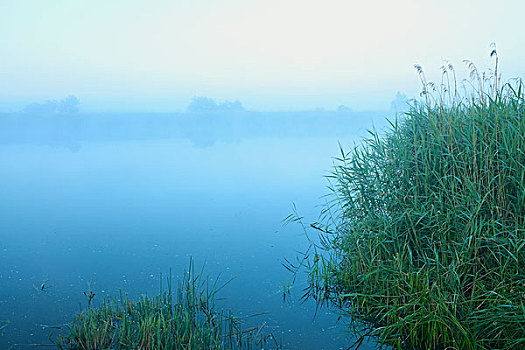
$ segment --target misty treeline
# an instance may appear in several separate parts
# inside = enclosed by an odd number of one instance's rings
[[[44,102],[34,102],[27,105],[19,112],[30,114],[73,114],[79,112],[80,101],[77,96],[70,95],[65,98],[60,100],[48,100]],[[231,101],[227,100],[218,102],[212,98],[204,96],[192,97],[185,111],[192,113],[215,112],[240,112],[246,110],[239,100]],[[390,112],[403,112],[407,110],[408,104],[408,99],[406,95],[398,91],[390,105]],[[345,105],[339,105],[336,110],[338,112],[352,112],[351,108]],[[317,108],[316,111],[324,111],[324,108]]]
[[[189,139],[196,147],[206,147],[218,142],[238,142],[246,138],[259,137],[324,137],[345,138],[360,134],[366,129],[375,128],[380,129],[385,123],[385,117],[401,112],[408,105],[405,94],[397,93],[396,98],[392,101],[390,111],[355,112],[345,105],[340,105],[334,110],[319,108],[313,110],[278,112],[266,112],[246,110],[240,101],[217,101],[208,97],[195,97],[191,99],[185,112],[171,113],[81,113],[79,98],[71,95],[63,99],[30,104],[17,113],[0,113],[0,144],[23,143],[62,146],[72,149],[79,149],[82,143],[103,141],[147,140],[176,138]]]
[[[61,100],[48,100],[43,103],[39,103],[35,102],[27,105],[22,112],[26,113],[35,114],[49,114],[62,113],[66,114],[77,113],[79,112],[79,108],[80,100],[75,96],[70,95],[65,98]]]

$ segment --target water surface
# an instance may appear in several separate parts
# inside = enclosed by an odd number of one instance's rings
[[[42,326],[68,323],[74,314],[87,305],[83,292],[90,288],[96,293],[95,302],[122,290],[133,296],[158,292],[160,275],[172,269],[175,278],[180,277],[191,257],[212,276],[220,274],[222,282],[234,278],[221,293],[220,305],[231,309],[239,316],[268,311],[254,321],[266,324],[267,330],[273,332],[287,349],[339,349],[349,345],[353,338],[342,334],[346,327],[328,310],[320,310],[313,321],[315,305],[298,301],[303,285],[299,284],[292,298],[283,304],[281,283],[290,279],[290,275],[281,265],[285,257],[292,258],[308,244],[297,226],[282,227],[281,220],[292,212],[292,200],[307,219],[315,219],[327,184],[323,176],[327,174],[338,151],[338,143],[351,144],[357,139],[355,134],[345,139],[333,137],[256,137],[232,141],[218,141],[204,147],[185,138],[82,142],[72,148],[61,145],[17,143],[13,142],[0,145],[0,161],[2,165],[0,176],[0,320],[11,320],[0,340],[0,349],[16,344],[15,349],[27,348],[28,344],[47,343],[50,330]],[[43,292],[38,289],[43,282],[49,287]]]

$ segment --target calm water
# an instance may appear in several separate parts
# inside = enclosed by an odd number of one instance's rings
[[[87,303],[83,294],[89,287],[97,294],[95,301],[123,290],[132,295],[158,291],[160,274],[172,269],[175,277],[180,276],[193,256],[198,267],[206,263],[206,271],[214,276],[220,273],[223,281],[236,277],[221,293],[220,306],[232,308],[237,316],[268,311],[256,321],[265,322],[287,349],[338,349],[349,345],[353,338],[342,335],[345,328],[328,310],[321,310],[314,321],[314,305],[297,301],[302,285],[296,287],[295,299],[282,303],[281,284],[291,276],[281,265],[284,257],[293,258],[296,251],[306,248],[306,242],[296,226],[281,227],[281,220],[291,213],[293,200],[303,215],[314,220],[327,183],[324,179],[338,150],[337,138],[265,138],[261,137],[229,143],[218,142],[208,147],[196,147],[185,139],[114,142],[87,142],[73,149],[43,145],[0,144],[0,319],[11,321],[0,341],[1,350],[18,343],[15,349],[29,348],[27,344],[48,343],[49,330],[41,325],[65,324]],[[51,287],[43,292],[37,289],[44,281]],[[352,144],[354,139],[340,140],[344,144]]]

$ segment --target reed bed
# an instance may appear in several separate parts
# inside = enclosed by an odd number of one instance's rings
[[[152,297],[146,295],[132,301],[122,292],[118,298],[104,300],[99,306],[95,307],[90,303],[87,309],[76,316],[65,332],[58,337],[57,345],[59,349],[83,349],[88,350],[105,349],[139,349],[143,350],[172,349],[202,350],[213,349],[248,349],[261,348],[271,338],[278,349],[279,347],[272,335],[265,334],[260,327],[242,328],[240,320],[232,315],[231,311],[216,311],[214,303],[216,294],[223,286],[219,286],[216,281],[209,286],[206,276],[195,272],[192,262],[183,280],[179,285],[176,293],[172,293],[172,281],[170,276],[167,280],[167,289],[163,290],[162,286],[159,294]]]
[[[437,87],[427,83],[421,67],[417,66],[423,85],[423,102],[413,102],[405,115],[390,124],[389,129],[381,134],[374,132],[359,146],[349,152],[341,151],[330,176],[330,195],[319,222],[311,224],[306,231],[311,236],[311,228],[320,235],[297,262],[286,266],[293,271],[306,266],[310,283],[303,296],[337,305],[342,313],[349,316],[354,332],[360,336],[357,346],[368,336],[376,337],[384,345],[402,349],[525,349],[525,103],[523,82],[518,79],[501,86],[497,71],[497,56],[494,50],[491,56],[496,57],[496,68],[491,76],[480,74],[470,62],[471,76],[464,92],[458,92],[453,66],[443,67],[443,83]],[[289,216],[288,221],[300,221],[299,216]]]

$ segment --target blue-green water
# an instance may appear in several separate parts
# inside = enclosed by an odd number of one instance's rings
[[[83,292],[90,288],[96,293],[95,302],[124,290],[131,295],[158,292],[160,275],[172,269],[175,277],[180,277],[191,257],[212,276],[220,275],[222,281],[233,280],[220,294],[220,305],[232,309],[239,316],[268,311],[251,322],[266,323],[266,329],[276,335],[286,349],[336,349],[348,347],[353,337],[342,335],[346,328],[329,310],[320,310],[313,321],[315,304],[298,302],[303,284],[299,283],[285,304],[282,298],[282,283],[292,277],[281,265],[285,257],[292,258],[307,245],[297,226],[281,227],[281,220],[291,213],[293,200],[302,215],[315,220],[327,183],[323,176],[327,174],[338,151],[338,139],[333,137],[299,138],[260,137],[232,142],[217,142],[207,147],[198,147],[184,139],[109,141],[85,142],[73,148],[59,146],[12,143],[0,145],[0,318],[11,321],[0,340],[0,350],[15,344],[14,349],[32,348],[27,344],[49,343],[50,330],[43,325],[59,325],[71,321],[73,314],[87,305]],[[340,140],[344,144],[351,144],[356,137]]]

